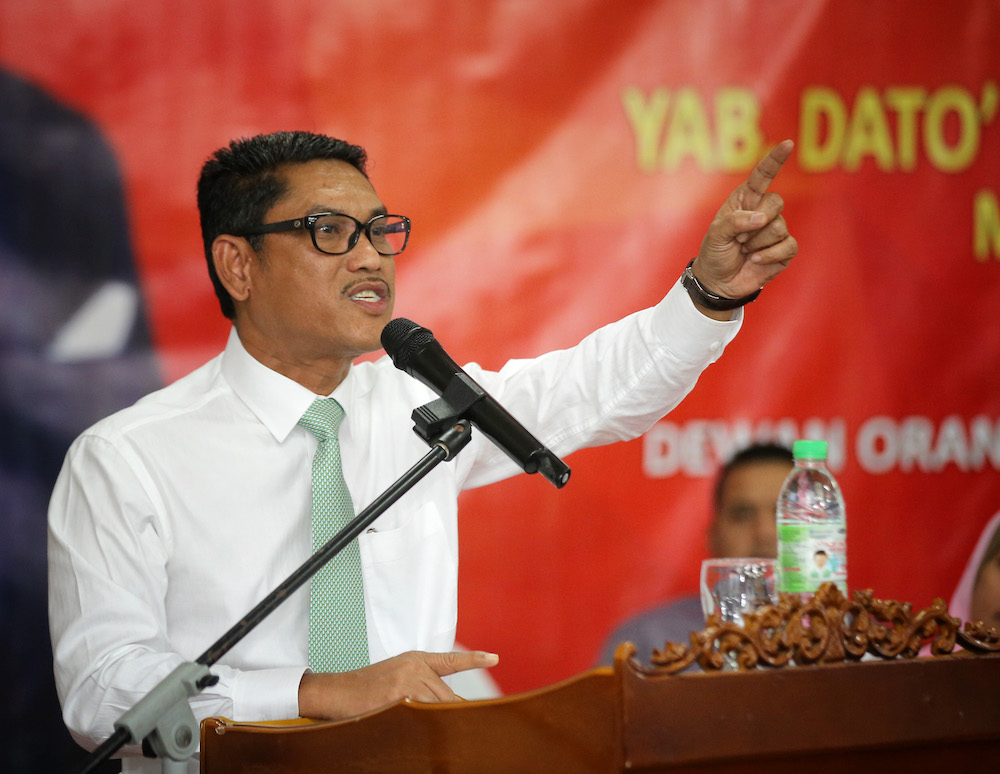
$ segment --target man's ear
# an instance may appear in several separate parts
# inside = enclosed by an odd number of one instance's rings
[[[212,256],[217,276],[235,302],[248,300],[251,289],[251,265],[258,260],[256,253],[250,246],[245,238],[222,234],[215,239],[212,246]]]

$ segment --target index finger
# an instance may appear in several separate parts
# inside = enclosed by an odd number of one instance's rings
[[[500,659],[497,654],[480,651],[464,651],[460,650],[446,653],[427,653],[423,654],[425,662],[439,675],[448,675],[472,669],[494,667]]]
[[[794,147],[793,140],[787,139],[773,148],[768,155],[761,159],[751,172],[746,182],[747,188],[759,197],[763,196],[771,183],[780,171],[785,161],[789,158]]]

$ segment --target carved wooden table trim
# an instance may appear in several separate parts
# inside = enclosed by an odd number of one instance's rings
[[[968,622],[962,628],[960,620],[949,615],[945,603],[939,597],[927,608],[914,613],[910,604],[876,599],[871,590],[855,591],[850,601],[831,583],[824,583],[812,598],[804,602],[794,595],[782,594],[779,603],[744,615],[745,626],[722,622],[717,614],[710,615],[705,630],[691,633],[688,645],[668,642],[651,656],[652,670],[633,661],[632,667],[649,674],[676,674],[696,662],[705,671],[724,669],[727,655],[734,656],[739,669],[859,661],[866,657],[883,659],[914,658],[920,655],[939,656],[955,653],[956,648],[976,654],[1000,653],[1000,633],[977,622]]]

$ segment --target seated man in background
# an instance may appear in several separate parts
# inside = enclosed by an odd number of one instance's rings
[[[711,557],[757,557],[774,558],[776,554],[776,506],[783,481],[793,467],[793,456],[788,448],[774,444],[753,444],[739,451],[721,469],[716,480],[713,501],[713,517],[707,535]],[[629,640],[636,645],[638,658],[647,662],[654,649],[662,649],[666,641],[688,644],[690,632],[703,630],[705,622],[699,595],[696,591],[639,614],[621,623],[604,643],[598,660],[599,664],[612,664],[617,644]]]

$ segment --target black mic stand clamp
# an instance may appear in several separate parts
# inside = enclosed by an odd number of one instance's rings
[[[486,395],[483,389],[464,373],[458,373],[453,376],[446,388],[439,398],[413,410],[411,417],[414,423],[414,432],[432,447],[439,443],[448,426],[454,424],[457,420],[465,418],[469,409]]]
[[[452,376],[439,398],[413,410],[414,432],[430,445],[434,446],[439,436],[445,432],[447,425],[454,423],[456,419],[468,417],[469,410],[478,402],[487,397],[486,392],[465,373],[460,371]],[[569,481],[570,470],[561,459],[533,438],[536,447],[527,458],[510,457],[528,474],[539,472],[559,489]],[[492,440],[490,434],[485,435]]]

